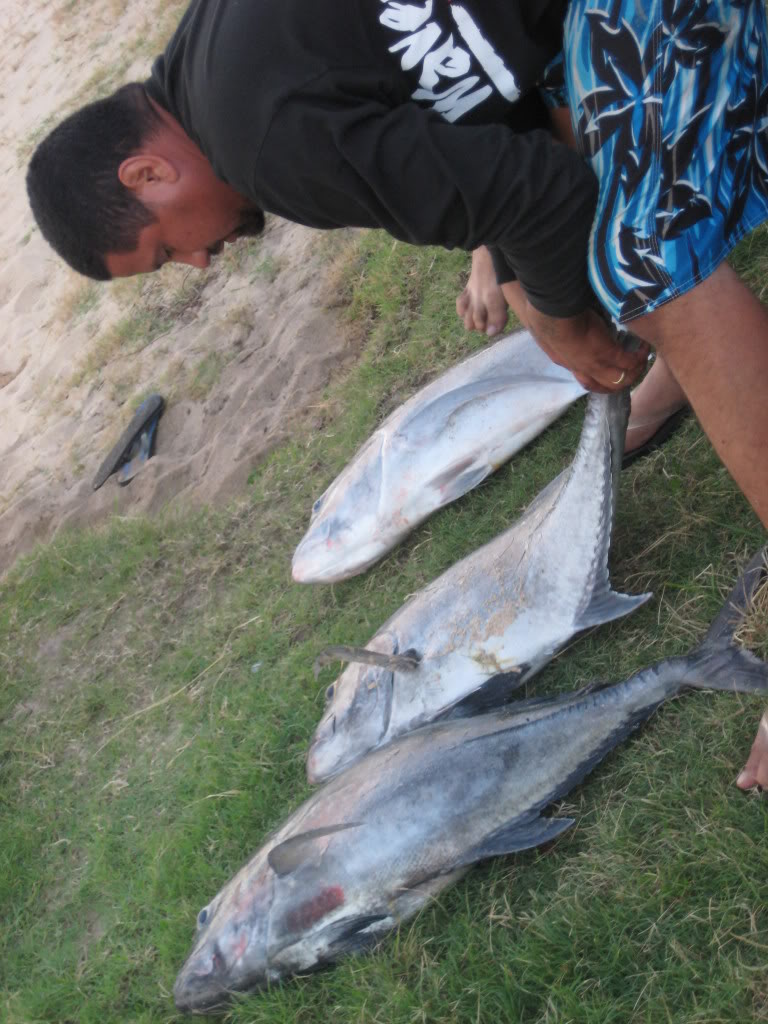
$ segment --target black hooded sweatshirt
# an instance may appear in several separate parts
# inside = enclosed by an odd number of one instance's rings
[[[586,272],[587,242],[597,196],[597,180],[579,155],[551,138],[538,90],[548,65],[560,53],[566,0],[427,0],[423,3],[401,3],[394,0],[193,0],[146,84],[149,95],[177,119],[223,181],[267,211],[319,229],[347,226],[381,227],[402,241],[470,250],[482,244],[490,245],[500,281],[517,276],[534,306],[547,315],[566,317],[583,311],[592,300]]]

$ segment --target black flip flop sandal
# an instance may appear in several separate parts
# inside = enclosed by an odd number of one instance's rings
[[[152,394],[139,407],[128,425],[101,465],[93,481],[93,491],[99,489],[112,474],[119,471],[118,484],[125,485],[132,479],[138,470],[153,454],[158,421],[164,410],[165,400],[160,394]]]
[[[690,406],[686,404],[671,414],[658,428],[645,443],[625,454],[622,460],[622,469],[626,468],[639,459],[646,456],[661,447],[678,429],[691,412]]]

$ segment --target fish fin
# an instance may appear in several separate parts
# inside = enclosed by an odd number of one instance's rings
[[[556,838],[575,823],[574,818],[547,818],[537,815],[519,820],[504,826],[469,850],[459,863],[470,864],[483,859],[512,853],[536,847]]]
[[[455,705],[442,717],[447,719],[469,717],[479,711],[496,709],[500,704],[504,704],[510,715],[517,716],[547,706],[555,707],[578,700],[596,690],[606,687],[611,684],[594,681],[575,691],[559,694],[514,699],[510,697],[506,700],[500,699],[488,709],[484,708],[481,701],[476,704],[471,703],[476,693],[471,694]],[[523,666],[523,672],[527,671],[528,666]],[[499,697],[503,696],[500,691]]]
[[[749,562],[725,600],[719,613],[711,625],[703,644],[710,644],[714,646],[724,643],[731,643],[736,629],[741,622],[760,584],[768,573],[766,562],[768,555],[768,548],[761,548]]]
[[[577,631],[618,619],[630,613],[648,601],[653,595],[649,593],[638,595],[628,595],[611,590],[606,577],[605,584],[594,591],[587,606],[580,612],[575,621],[575,627]]]
[[[514,672],[499,673],[486,680],[483,684],[456,703],[440,719],[467,717],[493,709],[510,701],[513,692],[519,688],[524,681],[530,666],[524,663]]]
[[[571,376],[560,377],[561,370],[554,368],[554,374],[545,372],[507,372],[481,378],[435,394],[427,403],[415,408],[411,414],[398,425],[397,432],[414,444],[430,438],[434,430],[434,422],[439,421],[450,424],[466,414],[475,407],[484,405],[494,396],[508,394],[512,402],[520,390],[540,383],[544,385],[553,397],[539,419],[540,426],[531,436],[540,433],[585,392]]]
[[[447,391],[440,391],[424,404],[414,407],[413,411],[398,425],[396,437],[406,440],[411,445],[418,444],[430,439],[436,422],[448,423],[457,419],[474,406],[487,402],[492,395],[509,391],[513,392],[529,383],[523,375],[508,373],[489,378],[483,378],[459,385]]]
[[[493,471],[493,467],[486,461],[476,463],[473,456],[450,468],[429,480],[429,486],[436,490],[441,491],[445,488],[450,488],[449,493],[442,495],[442,500],[446,503],[466,493],[474,488],[480,483]]]
[[[315,841],[345,830],[359,827],[359,823],[345,823],[311,830],[292,837],[278,844],[269,851],[267,858],[269,865],[276,874],[281,877],[291,873],[300,867],[306,862],[317,858],[318,852]]]
[[[270,948],[269,959],[271,967],[280,968],[282,972],[293,974],[299,972],[303,974],[313,973],[323,969],[347,954],[359,953],[378,942],[381,929],[371,932],[366,931],[377,923],[391,919],[388,913],[350,916],[336,920],[313,933],[312,944],[316,952],[322,949],[321,957],[313,962],[306,961],[306,950],[301,950],[294,941],[280,948]]]
[[[728,595],[704,640],[686,659],[690,664],[685,673],[683,685],[695,688],[754,693],[768,693],[768,665],[749,651],[736,645],[734,634],[746,614],[757,589],[768,573],[766,562],[767,549],[761,549],[751,560]]]
[[[368,928],[386,919],[391,915],[383,913],[344,918],[329,925],[323,932],[323,936],[335,956],[343,952],[356,952],[377,941],[379,936],[375,933],[367,933]]]

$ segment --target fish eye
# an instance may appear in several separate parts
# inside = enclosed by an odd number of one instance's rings
[[[313,515],[317,514],[322,506],[323,502],[323,497],[319,497],[314,503],[312,507],[312,513]]]
[[[198,927],[204,926],[208,918],[208,910],[206,906],[205,908],[201,909],[197,917],[197,923]]]
[[[327,702],[333,699],[335,692],[335,682],[326,689],[325,696]]]

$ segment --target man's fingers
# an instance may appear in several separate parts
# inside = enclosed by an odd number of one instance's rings
[[[625,386],[633,383],[644,373],[647,363],[647,354],[643,355],[624,352],[617,346],[614,351],[608,351],[602,350],[594,352],[594,358],[600,362],[600,379],[608,386],[616,385]]]
[[[466,330],[470,331],[477,330],[481,331],[485,329],[485,319],[477,312],[474,309],[470,308],[464,316],[464,325]]]
[[[488,309],[474,300],[467,287],[458,297],[456,301],[456,308],[457,314],[462,320],[466,331],[480,331],[492,334],[498,333],[499,328],[492,324],[488,324]]]
[[[647,362],[648,352],[626,352],[617,347],[617,349],[610,363],[621,370],[625,370],[628,373],[639,374],[645,369]]]
[[[620,345],[616,345],[625,366],[636,365],[645,365],[649,356],[651,349],[648,343],[634,336],[637,346],[631,350],[625,349]]]
[[[642,374],[642,369],[630,370],[615,366],[600,372],[600,380],[603,387],[606,391],[612,392],[619,391],[627,387],[635,384]]]
[[[613,389],[605,387],[598,381],[594,378],[586,374],[574,372],[574,376],[579,383],[587,390],[599,393],[609,393]]]

